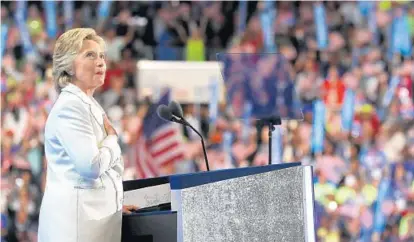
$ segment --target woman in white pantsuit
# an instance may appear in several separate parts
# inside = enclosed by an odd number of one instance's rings
[[[40,211],[38,241],[43,242],[116,242],[121,240],[122,211],[127,212],[135,207],[131,206],[123,207],[123,189],[122,184],[123,162],[120,148],[117,142],[117,135],[101,107],[93,97],[94,90],[104,83],[106,69],[104,49],[105,44],[102,38],[96,34],[93,29],[85,28],[79,28],[70,30],[61,35],[56,43],[53,56],[53,78],[60,93],[48,117],[45,129],[45,149],[47,161],[47,168],[46,187]]]

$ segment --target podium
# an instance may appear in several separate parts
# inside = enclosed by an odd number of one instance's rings
[[[171,206],[159,207],[155,198],[152,209],[123,216],[122,241],[149,241],[153,242],[168,241],[188,242],[269,241],[315,241],[314,216],[314,198],[313,193],[312,166],[303,166],[299,163],[286,163],[263,166],[231,169],[185,174],[173,175],[166,177],[129,181],[124,181],[124,191],[126,192],[144,188],[151,193],[151,187],[163,186],[169,188],[163,191],[170,200]]]

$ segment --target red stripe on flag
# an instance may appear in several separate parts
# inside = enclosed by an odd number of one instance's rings
[[[154,144],[164,139],[169,137],[170,136],[174,135],[176,130],[174,129],[172,129],[167,132],[163,133],[160,135],[158,135],[151,140],[151,143]]]
[[[143,170],[139,161],[138,160],[137,165],[136,169],[137,167],[138,178],[145,178],[147,177],[143,171]]]
[[[182,153],[180,153],[167,160],[163,161],[160,165],[161,166],[166,166],[177,161],[183,160],[185,158],[184,153],[180,152]]]
[[[149,176],[146,177],[155,177],[159,175],[159,172],[157,170],[159,169],[155,169],[153,166],[152,162],[147,159],[146,158],[146,163],[148,168],[152,174]]]
[[[152,153],[152,155],[154,158],[159,156],[165,153],[174,148],[179,146],[179,143],[175,141],[175,142],[169,145],[158,151],[154,153]]]
[[[152,163],[153,159],[154,160],[150,152],[147,152],[150,150],[150,146],[147,142],[145,145],[145,147],[147,155],[145,158],[145,162],[146,162],[148,168],[152,174],[153,176],[158,175],[157,169],[155,169]],[[149,158],[148,155],[151,155]],[[150,158],[152,159],[149,159]]]

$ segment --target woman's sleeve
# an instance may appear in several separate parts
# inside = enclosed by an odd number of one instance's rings
[[[108,135],[98,146],[90,118],[88,114],[89,112],[81,103],[71,102],[70,105],[67,105],[60,110],[58,116],[57,138],[60,141],[68,155],[73,162],[76,169],[82,177],[94,179],[98,178],[103,173],[113,166],[115,162],[121,155],[121,151],[117,141],[117,135]]]

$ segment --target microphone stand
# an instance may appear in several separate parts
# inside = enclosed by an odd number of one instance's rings
[[[207,171],[210,171],[209,164],[206,152],[206,149],[203,137],[202,136],[195,128],[182,117],[178,117],[181,119],[174,119],[178,122],[190,127],[201,139],[203,151],[204,156],[205,160],[205,164],[206,164]]]
[[[268,126],[269,131],[268,132],[268,139],[269,137],[268,148],[269,150],[268,151],[269,155],[268,162],[269,165],[272,164],[272,133],[275,129],[275,128],[272,121],[269,121]]]
[[[271,117],[267,118],[264,118],[261,120],[260,121],[262,125],[267,124],[269,129],[268,133],[269,143],[268,141],[269,154],[268,165],[271,165],[272,163],[272,133],[275,129],[274,125],[281,125],[281,118],[279,117]]]

